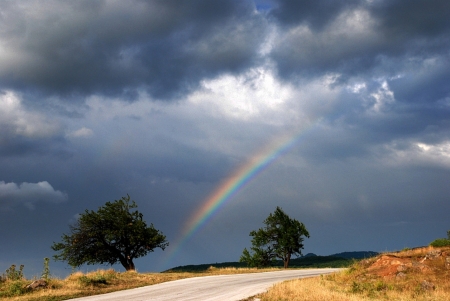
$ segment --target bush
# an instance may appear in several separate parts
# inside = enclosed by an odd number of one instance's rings
[[[450,246],[450,239],[443,238],[439,238],[430,243],[430,246],[435,247],[445,247]]]
[[[24,265],[20,265],[20,266],[19,270],[16,270],[16,265],[12,264],[5,272],[7,273],[2,277],[0,277],[3,280],[8,280],[6,279],[13,280],[19,280],[23,278],[23,273]]]
[[[21,295],[26,293],[26,291],[25,287],[26,283],[22,280],[17,280],[13,281],[10,281],[4,284],[0,292],[0,297],[12,297]]]

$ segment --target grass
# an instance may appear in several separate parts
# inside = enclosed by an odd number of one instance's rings
[[[389,276],[379,276],[369,268],[381,256],[357,262],[344,271],[334,274],[314,278],[310,278],[288,281],[274,285],[268,292],[257,296],[262,301],[326,301],[330,300],[337,301],[379,301],[383,300],[404,301],[408,300],[427,301],[450,301],[450,269],[446,268],[446,256],[427,261],[428,270],[424,271],[413,267],[406,269],[401,277]],[[385,254],[404,259],[408,258],[413,262],[420,262],[424,257],[426,250],[406,250],[404,252]],[[450,254],[450,247],[446,251]],[[253,297],[248,299],[253,300]]]
[[[193,277],[215,275],[251,273],[280,270],[278,269],[260,269],[238,268],[231,267],[223,268],[210,267],[206,271],[198,272],[176,272],[154,273],[118,272],[112,269],[106,270],[99,270],[88,273],[76,272],[64,279],[50,278],[47,287],[33,291],[29,291],[25,289],[26,284],[31,284],[32,280],[21,279],[17,280],[8,280],[0,281],[0,299],[7,301],[48,301],[65,300],[73,298],[88,296],[145,286],[175,280]]]

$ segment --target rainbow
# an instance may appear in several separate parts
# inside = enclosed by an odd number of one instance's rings
[[[246,185],[254,179],[278,158],[292,148],[305,132],[303,130],[301,134],[291,135],[286,135],[273,141],[262,150],[254,155],[242,166],[234,172],[214,190],[212,194],[208,196],[193,216],[188,221],[183,228],[184,229],[179,239],[175,241],[174,246],[171,243],[170,250],[168,253],[166,262],[173,258],[183,244],[202,228],[224,205]]]

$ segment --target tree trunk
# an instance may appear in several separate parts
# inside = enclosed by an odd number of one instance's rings
[[[130,257],[126,258],[121,257],[120,260],[121,263],[126,270],[127,271],[133,271],[135,270],[135,266],[132,259]]]
[[[125,267],[127,271],[135,271],[135,266],[132,260],[130,259],[126,261],[128,262],[128,263],[127,267]]]
[[[290,254],[289,254],[285,257],[284,262],[284,267],[285,269],[288,268],[290,260]]]

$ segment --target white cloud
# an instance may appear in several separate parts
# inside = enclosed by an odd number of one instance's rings
[[[0,181],[0,201],[1,209],[7,209],[11,206],[22,204],[30,209],[34,209],[37,202],[47,202],[58,203],[68,201],[68,195],[64,192],[55,189],[46,181],[35,183],[30,183],[24,182],[20,184],[17,184],[13,182],[7,183],[4,181]]]
[[[295,85],[281,81],[274,73],[273,68],[269,64],[250,70],[244,74],[236,76],[230,75],[224,75],[211,80],[202,81],[202,88],[187,97],[188,103],[201,109],[212,117],[277,126],[287,127],[291,129],[307,126],[330,113],[339,94],[339,89],[333,87],[334,81],[338,75],[331,74]]]
[[[392,154],[387,158],[383,159],[388,165],[417,165],[440,166],[450,168],[450,140],[435,144],[429,144],[421,142],[412,142],[408,148],[398,147],[396,141],[385,146]]]
[[[204,80],[202,83],[202,88],[188,96],[188,101],[192,104],[207,107],[210,113],[216,115],[221,115],[225,117],[246,120],[264,117],[268,113],[273,114],[280,111],[283,107],[283,103],[292,97],[294,88],[287,84],[283,84],[277,80],[269,68],[263,67],[258,67],[250,70],[244,74],[239,76],[225,75],[219,77],[211,80]]]
[[[47,138],[59,133],[61,129],[61,125],[57,122],[53,120],[48,120],[48,117],[36,112],[31,112],[22,106],[21,100],[18,94],[10,91],[0,91],[0,128],[3,130],[7,129],[9,135],[26,137],[31,138]]]
[[[381,84],[380,88],[374,93],[373,92],[370,96],[374,101],[371,110],[376,113],[378,113],[382,111],[386,106],[395,102],[395,99],[394,94],[390,89],[388,83],[384,80]]]
[[[71,132],[69,133],[68,134],[69,137],[82,138],[87,138],[93,136],[94,134],[93,130],[92,130],[89,128],[83,127],[79,129]]]

